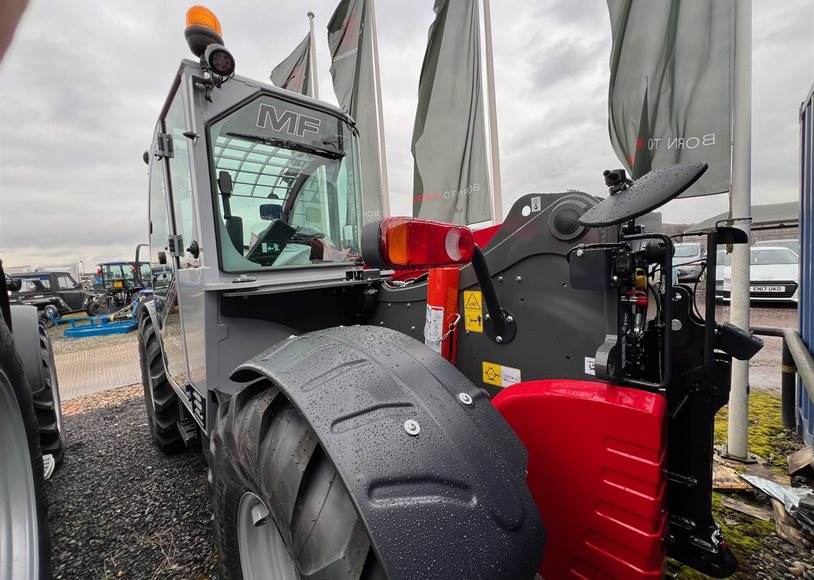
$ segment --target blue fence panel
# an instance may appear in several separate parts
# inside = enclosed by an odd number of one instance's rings
[[[807,98],[802,104],[800,112],[800,144],[801,148],[800,169],[800,237],[801,247],[800,264],[799,325],[801,336],[811,352],[814,353],[814,263],[814,188],[814,85]],[[804,384],[798,378],[797,393],[797,415],[798,433],[809,445],[814,446],[814,402],[809,397]]]

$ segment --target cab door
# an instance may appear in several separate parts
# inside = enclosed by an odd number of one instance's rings
[[[164,185],[168,202],[167,227],[169,231],[166,247],[167,264],[173,268],[172,284],[167,289],[167,303],[173,302],[173,312],[166,313],[167,326],[164,342],[166,346],[168,370],[170,375],[178,386],[192,385],[202,391],[205,378],[203,323],[203,282],[202,257],[195,248],[198,244],[200,230],[196,213],[192,188],[191,169],[193,163],[190,140],[184,136],[189,127],[186,104],[187,87],[180,82],[164,117],[159,124],[158,138],[161,142]]]

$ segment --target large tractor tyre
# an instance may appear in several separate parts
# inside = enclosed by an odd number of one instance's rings
[[[211,435],[210,485],[216,538],[225,580],[290,579],[363,580],[429,580],[437,578],[532,579],[541,560],[545,536],[534,501],[526,485],[527,455],[523,446],[480,389],[429,348],[405,335],[385,328],[368,326],[319,331],[287,339],[239,367],[231,379],[248,385],[229,397],[221,392],[218,418]]]
[[[177,424],[181,419],[180,402],[167,377],[165,364],[155,327],[147,311],[143,311],[138,327],[139,337],[138,345],[145,405],[149,428],[154,444],[164,452],[180,451],[184,446]]]
[[[224,580],[289,580],[310,579],[333,580],[384,580],[386,576],[372,549],[369,536],[335,467],[319,446],[316,435],[304,418],[278,389],[259,385],[243,390],[229,406],[225,404],[211,441],[210,478],[216,540],[221,556],[221,568]],[[249,451],[254,460],[245,465],[228,451],[227,437],[236,447]]]
[[[44,326],[38,322],[38,316],[34,307],[12,306],[11,310],[13,334],[28,382],[31,389],[34,410],[38,421],[41,450],[43,454],[51,454],[57,467],[63,463],[66,442],[62,417],[61,400],[55,362],[51,340]]]
[[[46,329],[39,325],[38,339],[39,343],[39,353],[42,371],[42,381],[41,388],[37,389],[32,386],[35,412],[38,419],[41,450],[43,454],[51,454],[57,467],[62,464],[66,444],[56,366],[51,342]]]
[[[46,503],[43,490],[43,464],[37,428],[37,422],[32,403],[30,387],[24,373],[22,363],[15,351],[12,335],[4,321],[0,317],[0,443],[0,535],[0,579],[20,579],[50,580],[50,543]]]

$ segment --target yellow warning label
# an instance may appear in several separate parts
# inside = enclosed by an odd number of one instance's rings
[[[491,363],[483,362],[483,382],[497,386],[501,386],[501,366]]]
[[[482,297],[481,291],[464,291],[464,312],[465,330],[472,332],[483,333]]]
[[[484,361],[482,362],[483,374],[483,382],[500,387],[507,387],[522,382],[521,370],[515,368]]]

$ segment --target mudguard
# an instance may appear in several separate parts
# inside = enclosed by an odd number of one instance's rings
[[[25,375],[31,385],[38,388],[45,384],[40,353],[39,316],[38,310],[34,306],[22,305],[11,305],[10,310],[13,335],[17,351],[22,362]]]
[[[377,556],[391,579],[529,579],[535,576],[546,538],[526,480],[527,455],[523,446],[480,389],[429,348],[402,333],[383,327],[357,326],[316,331],[282,341],[238,368],[231,379],[242,382],[266,380],[278,386],[309,422],[341,476],[368,531]]]
[[[522,383],[506,388],[494,398],[493,403],[527,448],[529,455],[528,483],[548,532],[548,544],[539,572],[546,579],[616,579],[631,580],[660,578],[665,553],[666,499],[666,480],[664,473],[666,454],[665,418],[666,399],[658,394],[600,383],[571,380],[548,380]]]

